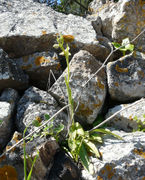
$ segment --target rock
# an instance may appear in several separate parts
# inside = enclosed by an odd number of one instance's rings
[[[50,169],[52,168],[55,154],[59,151],[59,146],[57,142],[52,138],[49,139],[49,140],[45,138],[40,138],[40,137],[30,142],[26,145],[26,153],[31,157],[33,161],[36,155],[37,156],[39,151],[39,155],[34,165],[34,167],[31,179],[33,180],[37,179],[37,180],[41,179],[45,179],[46,173],[50,174],[49,173]],[[31,166],[31,162],[27,157],[27,168],[30,172]],[[23,160],[23,157],[22,158]]]
[[[99,0],[94,0],[90,5],[90,10],[92,11],[93,15],[97,15],[101,17],[102,21],[102,31],[103,35],[116,42],[122,42],[123,39],[127,37],[131,40],[137,36],[144,28],[144,21],[145,15],[144,11],[145,6],[144,4],[144,0],[134,0],[136,1],[128,0],[120,0],[116,3],[111,2],[104,4],[105,2],[103,3]],[[134,44],[136,49],[142,52],[145,52],[145,43],[144,45],[145,37],[145,33],[144,33],[135,41],[132,43]]]
[[[23,180],[24,176],[24,170],[22,158],[20,156],[20,146],[18,146],[14,148],[8,153],[7,153],[1,157],[0,158],[0,179],[8,179],[15,178],[21,180]],[[15,144],[22,138],[22,134],[18,133],[19,132],[15,132],[13,135],[13,136],[11,140],[6,147],[6,150],[8,150],[11,146]],[[5,171],[3,170],[4,168],[5,170]],[[21,148],[22,150],[22,145]],[[6,171],[7,173],[4,172]],[[21,152],[22,154],[22,151]]]
[[[17,131],[23,133],[24,130],[27,126],[27,133],[29,133],[36,129],[38,128],[32,125],[32,124],[34,120],[40,122],[38,123],[42,123],[46,120],[45,117],[46,114],[51,118],[60,108],[55,100],[51,95],[46,92],[34,87],[30,87],[30,88],[26,90],[23,96],[20,100],[18,104],[16,120]],[[54,118],[54,120],[49,122],[48,124],[49,126],[54,125],[52,126],[56,127],[62,123],[65,126],[63,131],[62,136],[66,136],[65,135],[67,132],[67,126],[68,120],[67,115],[63,112],[61,112],[58,116]]]
[[[82,175],[85,180],[99,180],[97,179],[109,180],[107,179],[114,180],[120,179],[124,180],[126,179],[131,180],[135,179],[140,180],[144,179],[145,175],[145,170],[144,172],[145,166],[145,133],[143,132],[126,133],[122,131],[114,131],[112,132],[122,137],[125,140],[119,140],[112,137],[108,138],[109,137],[105,137],[103,146],[100,147],[100,151],[102,154],[102,160],[92,157],[91,158],[94,168],[94,173],[93,175],[89,175],[87,171],[83,170]]]
[[[16,59],[16,60],[20,66],[29,76],[30,81],[31,85],[33,85],[37,87],[45,90],[48,88],[47,85],[51,86],[54,81],[54,80],[50,71],[52,71],[55,77],[58,78],[62,72],[60,63],[58,59],[58,55],[56,53],[48,51],[49,52],[39,52],[26,56]],[[51,77],[50,79],[48,78]]]
[[[46,176],[46,180],[69,180],[67,179],[72,180],[79,180],[80,178],[80,172],[78,168],[74,163],[69,156],[68,156],[62,151],[61,151],[57,153],[54,158],[54,163],[50,172],[48,176]]]
[[[6,89],[2,94],[0,98],[0,129],[0,152],[2,152],[5,146],[6,146],[10,139],[12,135],[14,128],[14,124],[13,117],[15,109],[16,104],[18,99],[18,93],[13,89]]]
[[[72,93],[72,97],[74,101],[74,103],[75,107],[78,103],[79,100],[79,104],[78,111],[77,109],[76,116],[80,118],[82,123],[87,123],[91,124],[96,118],[102,107],[105,99],[106,93],[106,77],[105,73],[104,68],[93,78],[90,81],[87,86],[83,89],[83,87],[82,87],[88,80],[98,69],[101,65],[101,63],[94,58],[89,52],[82,50],[81,51],[76,54],[75,54],[70,63],[70,86]],[[67,74],[67,68],[62,75],[60,77],[53,85],[50,90],[52,92],[57,95],[58,95],[63,98],[66,103],[67,99],[67,92],[64,78]],[[80,97],[80,100],[78,98]]]
[[[129,132],[135,130],[141,129],[145,128],[145,100],[144,98],[141,102],[131,107],[124,110],[120,113],[117,114],[112,120],[108,122],[109,125],[118,129],[125,130],[123,131]],[[109,109],[108,113],[106,114],[106,118],[110,117],[112,115],[118,111],[128,106],[128,105],[132,105],[134,103],[129,103],[131,104],[123,104],[116,106],[113,108]]]
[[[27,88],[28,84],[28,76],[24,74],[22,70],[19,67],[12,59],[8,58],[7,54],[1,49],[0,50],[0,91],[4,90],[6,88],[12,88],[21,90]]]
[[[10,57],[20,57],[35,53],[36,52],[40,52],[50,50],[52,49],[52,46],[55,42],[57,33],[61,33],[64,35],[73,35],[75,39],[71,47],[75,53],[79,49],[85,49],[89,51],[92,47],[97,51],[93,51],[93,55],[99,59],[103,61],[109,53],[111,49],[108,49],[108,46],[106,47],[97,39],[95,31],[92,27],[91,22],[82,17],[76,16],[71,14],[67,15],[60,13],[56,12],[49,7],[44,4],[37,3],[32,0],[25,0],[25,2],[16,0],[13,0],[13,2],[3,1],[0,6],[0,27],[1,25],[0,34],[0,46],[8,53]]]
[[[142,97],[145,97],[145,57],[143,53],[138,52],[134,52],[134,53],[125,56],[114,62],[109,62],[107,65],[107,78],[109,91],[111,98],[116,100],[122,102],[130,101],[138,99]]]

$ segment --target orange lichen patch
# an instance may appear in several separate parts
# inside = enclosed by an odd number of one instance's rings
[[[28,63],[29,57],[30,56],[25,56],[21,58],[24,60],[22,61],[26,63],[27,61]]]
[[[139,0],[139,5],[144,6],[145,5],[145,1],[143,0]]]
[[[37,120],[40,124],[42,121],[42,119],[38,116],[34,119]]]
[[[118,72],[123,73],[128,72],[128,69],[126,68],[120,68],[119,65],[116,65],[115,70]]]
[[[145,177],[143,177],[142,180],[145,180]]]
[[[105,170],[101,170],[101,174],[104,174],[105,172]]]
[[[27,64],[29,65],[22,66],[20,67],[24,70],[27,70],[32,68],[32,64]]]
[[[58,63],[56,67],[56,70],[59,70],[61,67],[60,63]]]
[[[99,103],[97,104],[93,104],[94,109],[95,108],[99,108],[102,104],[102,103],[99,99]]]
[[[117,87],[120,85],[118,84],[120,83],[116,82],[115,81],[114,86],[118,86]]]
[[[97,176],[97,180],[103,180],[103,178],[99,176]]]
[[[104,89],[104,84],[102,84],[100,80],[97,80],[97,84],[99,88]]]
[[[43,36],[44,35],[47,33],[44,29],[42,32]]]
[[[111,179],[114,175],[113,171],[112,173],[111,171],[108,175],[108,179]]]
[[[143,79],[144,77],[144,72],[140,71],[138,71],[138,73]]]
[[[76,44],[72,44],[71,47],[73,48],[77,48]]]
[[[4,160],[6,159],[6,155],[2,155],[4,156],[0,157],[0,163]]]
[[[45,59],[45,57],[43,56],[40,56],[36,57],[35,61],[34,61],[36,66],[39,66],[43,63],[50,63],[50,59]]]
[[[93,110],[88,107],[86,107],[83,103],[81,104],[80,105],[78,111],[76,114],[79,115],[88,116],[93,114]]]
[[[6,146],[6,150],[8,150],[13,146]],[[12,152],[13,152],[17,149],[15,147],[10,150]]]
[[[63,38],[66,43],[69,43],[74,41],[74,36],[72,35],[63,35]]]
[[[136,154],[141,156],[141,157],[145,158],[145,152],[142,151],[142,149],[134,149],[134,151],[132,151]]]
[[[109,165],[105,165],[107,166],[105,167],[107,171],[111,171],[112,169],[113,168]]]
[[[7,165],[6,165],[1,168],[0,169],[0,179],[3,180],[18,180],[18,176],[16,170],[13,166]]]

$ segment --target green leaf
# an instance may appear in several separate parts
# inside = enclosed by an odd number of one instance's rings
[[[119,43],[113,42],[112,43],[116,49],[120,47],[121,45]]]
[[[45,119],[45,120],[49,120],[50,118],[51,117],[47,114],[44,115]]]
[[[2,124],[3,120],[0,120],[0,124]]]
[[[54,128],[53,132],[54,130],[54,133],[58,134],[64,129],[64,125],[62,124],[61,124],[55,128]]]
[[[91,132],[99,132],[105,134],[111,135],[121,140],[123,140],[123,138],[118,135],[117,135],[113,133],[109,130],[107,129],[108,130],[102,129],[96,129]]]
[[[81,160],[82,164],[86,170],[87,169],[89,172],[89,159],[86,148],[85,147],[84,143],[82,143],[80,148],[79,155],[79,156]]]
[[[100,154],[97,148],[94,143],[93,143],[90,141],[84,140],[86,146],[88,146],[88,147],[91,151],[92,152],[96,155],[97,158],[100,158]]]
[[[33,120],[32,123],[33,126],[38,127],[42,124],[41,123],[40,124],[38,120]]]
[[[134,50],[134,45],[133,44],[129,44],[125,46],[126,49],[132,51]]]
[[[145,114],[143,116],[145,119]]]
[[[75,123],[76,129],[76,133],[79,135],[84,136],[84,131],[81,125],[77,122]]]
[[[103,143],[102,138],[98,133],[94,132],[90,134],[90,140],[95,141],[101,143]]]

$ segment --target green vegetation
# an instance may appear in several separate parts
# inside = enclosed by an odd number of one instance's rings
[[[37,154],[34,158],[34,160],[31,159],[26,153],[26,145],[25,138],[25,134],[27,130],[27,127],[26,127],[23,133],[23,145],[24,159],[24,174],[25,180],[31,180],[31,177],[34,165],[36,161],[39,156],[39,152],[37,152]],[[31,168],[29,173],[27,177],[27,168],[26,155],[31,163]]]
[[[137,122],[138,126],[138,127],[137,131],[141,131],[145,132],[145,114],[143,115],[144,121],[143,122],[139,119],[138,118],[136,115],[133,119],[134,120]]]
[[[67,91],[69,107],[69,112],[70,120],[69,124],[70,126],[68,134],[68,137],[66,137],[66,143],[64,144],[67,144],[64,148],[71,156],[77,163],[80,157],[81,162],[85,169],[86,169],[91,173],[93,172],[92,165],[89,160],[89,156],[90,154],[94,154],[97,158],[101,158],[101,155],[97,147],[97,144],[99,144],[103,142],[102,135],[106,135],[107,134],[112,135],[120,139],[122,139],[120,137],[112,133],[108,130],[102,129],[97,129],[90,131],[85,131],[81,125],[77,122],[74,121],[74,105],[72,97],[71,89],[69,85],[70,76],[69,65],[69,54],[70,56],[68,42],[70,42],[70,39],[73,39],[71,35],[66,35],[64,36],[60,34],[60,35],[57,36],[57,40],[58,44],[55,44],[54,47],[57,48],[61,47],[60,48],[62,52],[60,54],[65,56],[66,61],[67,65],[67,78],[65,75],[65,82]]]
[[[112,42],[112,43],[117,50],[119,48],[120,51],[122,51],[124,57],[127,50],[128,50],[132,52],[134,49],[134,45],[132,44],[130,44],[130,42],[129,38],[124,38],[126,39],[123,39],[121,44],[114,42]]]

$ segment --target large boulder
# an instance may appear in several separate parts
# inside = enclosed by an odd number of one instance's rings
[[[4,90],[6,88],[12,88],[21,90],[27,88],[28,84],[28,77],[16,63],[16,62],[9,58],[7,54],[1,49],[0,50],[0,91]]]
[[[134,52],[134,53],[125,56],[117,60],[118,61],[110,62],[108,63],[106,68],[107,74],[107,78],[109,91],[111,98],[121,102],[130,101],[141,98],[141,97],[145,97],[145,55],[142,53],[138,52]]]
[[[45,90],[49,87],[46,86],[51,86],[54,81],[54,79],[51,73],[56,77],[54,78],[58,78],[62,72],[60,62],[56,53],[48,51],[49,52],[37,52],[33,54],[16,59],[16,61],[23,70],[29,75],[29,79],[31,84],[32,85]]]
[[[98,158],[91,157],[91,160],[93,164],[94,168],[94,174],[90,175],[87,171],[83,170],[82,175],[85,180],[109,180],[107,179],[114,180],[132,180],[136,179],[139,180],[143,180],[145,176],[145,170],[144,172],[145,166],[145,132],[126,133],[122,131],[113,131],[113,133],[115,133],[123,138],[123,140],[119,140],[112,137],[112,138],[107,136],[104,140],[104,144],[100,148],[100,152],[102,155],[102,160],[96,159]]]
[[[136,102],[134,102],[138,104],[134,105],[133,104],[135,103],[126,104],[122,104],[118,105],[113,108],[110,108],[107,114],[106,113],[106,118],[110,117],[112,115],[118,111],[121,110],[129,105],[133,105],[132,107],[125,109],[121,112],[119,113],[108,122],[108,123],[111,127],[115,127],[115,128],[123,130],[127,132],[133,131],[134,130],[145,129],[145,99],[143,99]]]
[[[105,98],[107,89],[106,84],[106,77],[105,70],[103,67],[101,70],[96,76],[91,79],[90,80],[84,89],[83,86],[92,76],[100,67],[102,64],[92,56],[89,52],[82,50],[75,54],[70,63],[70,86],[72,93],[72,97],[74,101],[75,106],[79,105],[77,109],[76,116],[80,119],[82,123],[87,123],[91,124],[96,118],[102,107],[104,103]],[[65,83],[65,78],[63,77],[67,76],[67,68],[62,75],[60,77],[53,85],[50,89],[49,91],[58,96],[62,98],[62,101],[67,102],[67,91]]]
[[[2,152],[5,146],[6,146],[10,139],[14,130],[14,121],[13,117],[15,109],[16,103],[17,105],[18,98],[18,94],[16,90],[12,89],[9,88],[4,91],[0,97],[0,152]]]
[[[65,35],[73,35],[74,41],[72,47],[75,51],[80,48],[88,50],[95,49],[91,52],[98,58],[104,60],[108,54],[110,50],[109,49],[109,45],[105,44],[98,40],[95,31],[92,27],[91,22],[82,17],[76,16],[71,14],[67,15],[60,13],[56,12],[49,7],[44,4],[37,3],[32,0],[25,0],[25,1],[14,0],[12,1],[2,1],[0,8],[0,27],[1,25],[0,34],[0,46],[12,57],[19,57],[31,54],[35,52],[39,52],[46,51],[52,49],[52,45],[56,38],[56,33],[61,33]]]
[[[26,90],[24,94],[18,103],[17,110],[17,114],[15,122],[16,123],[17,131],[23,133],[24,130],[27,126],[27,133],[29,133],[38,128],[34,126],[33,123],[34,120],[39,121],[37,122],[42,123],[46,120],[45,116],[46,114],[51,118],[60,108],[59,106],[53,97],[45,91],[43,91],[39,89],[34,87],[30,87],[30,88]],[[66,114],[63,112],[60,113],[60,114],[47,124],[50,126],[54,125],[52,126],[56,127],[62,123],[65,127],[64,126],[63,136],[64,134],[64,137],[67,132],[68,119]],[[49,133],[49,128],[48,131]]]
[[[94,0],[90,5],[90,9],[93,15],[97,15],[101,17],[102,21],[102,29],[103,35],[104,35],[110,39],[117,42],[121,42],[123,38],[129,37],[130,39],[131,40],[137,36],[144,28],[145,8],[144,0],[120,0],[116,3],[111,1],[106,1]],[[144,45],[145,37],[145,33],[135,41],[133,43],[138,50],[144,52],[145,50],[145,43]]]

